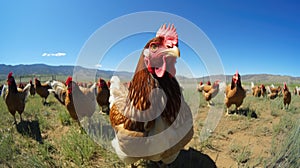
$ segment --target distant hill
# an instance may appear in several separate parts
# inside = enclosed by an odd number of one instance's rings
[[[286,82],[290,84],[300,84],[300,77],[284,76],[280,75],[264,74],[249,74],[245,75],[241,75],[241,79],[243,83],[249,83],[254,82],[255,84],[259,84],[264,83],[262,84],[281,83]],[[205,76],[207,77],[197,78],[198,81],[206,81],[210,79],[218,79],[218,76],[211,76],[209,77]],[[232,76],[233,75],[226,75],[226,79],[227,83],[231,82]]]
[[[128,80],[132,78],[133,73],[129,72],[120,72],[101,70],[82,68],[84,67],[64,66],[66,65],[58,66],[50,66],[45,64],[19,65],[13,65],[15,66],[10,65],[0,64],[0,80],[5,80],[9,72],[14,72],[15,76],[42,75],[40,74],[47,75],[57,75],[66,76],[73,75],[74,69],[75,68],[77,73],[76,76],[78,76],[79,80],[85,77],[95,73],[96,77],[101,77],[107,79],[111,78],[112,75],[117,75],[123,80]],[[242,75],[242,82],[247,83],[253,82],[256,83],[279,83],[286,82],[292,84],[300,84],[300,77],[283,76],[279,75],[265,74],[250,74],[246,75]],[[211,79],[217,79],[221,77],[217,76],[214,76],[191,79],[180,76],[179,79],[181,80],[206,81],[210,78]],[[232,75],[226,75],[226,80],[227,82],[231,81]]]
[[[71,66],[67,66],[63,65],[59,66],[52,66],[44,64],[20,65],[13,65],[15,66],[10,65],[0,64],[0,80],[5,80],[9,72],[13,72],[16,76],[24,76],[33,75],[31,76],[40,75],[49,75],[72,76],[75,68],[78,78],[83,78],[89,75],[86,74],[92,74],[96,73],[97,77],[101,77],[106,79],[110,78],[113,74],[120,76],[122,80],[123,79],[127,79],[131,78],[132,74],[133,73],[127,72],[118,72],[101,70],[91,69],[81,67],[77,66],[78,67]]]

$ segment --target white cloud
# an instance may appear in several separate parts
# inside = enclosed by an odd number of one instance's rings
[[[43,53],[42,56],[51,57],[49,56],[59,57],[66,56],[66,53],[58,52],[56,53]]]
[[[95,67],[97,68],[101,68],[103,66],[100,64],[96,64]]]

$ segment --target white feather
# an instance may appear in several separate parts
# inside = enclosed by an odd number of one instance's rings
[[[183,103],[180,109],[179,115],[171,126],[159,116],[155,120],[155,124],[149,131],[147,135],[140,135],[140,132],[131,131],[123,129],[123,124],[116,126],[115,130],[116,136],[112,141],[112,145],[115,150],[118,157],[122,160],[127,164],[133,163],[142,158],[144,158],[147,160],[158,161],[162,160],[166,165],[172,162],[178,157],[179,151],[174,153],[168,157],[163,157],[164,152],[174,145],[178,143],[186,134],[191,128],[193,122],[191,113],[184,113],[189,111],[189,106],[185,103]],[[115,104],[120,110],[129,111],[134,110],[133,106],[125,106],[126,101],[128,93],[128,89],[122,84],[117,76],[113,76],[110,81],[111,82],[110,89],[110,99],[109,97],[110,107]],[[163,95],[161,99],[157,99],[156,106],[161,106],[158,104],[166,104],[166,100]],[[159,94],[155,92],[160,90],[154,90],[153,94]],[[184,102],[183,98],[180,102]],[[135,111],[132,113],[137,114]]]
[[[143,52],[144,56],[149,57],[149,49],[145,49]]]
[[[25,101],[26,101],[30,93],[29,90],[30,92],[31,84],[29,83],[23,88],[23,92],[27,93],[25,95]]]
[[[5,98],[5,97],[8,87],[7,85],[3,85],[3,87],[1,92],[1,96],[4,100]]]
[[[204,84],[200,85],[199,83],[197,86],[197,90],[201,92],[202,90],[203,92]]]
[[[270,86],[267,86],[266,89],[268,94],[272,93],[271,92]]]
[[[122,109],[125,105],[126,100],[128,92],[128,89],[121,83],[119,78],[116,76],[112,76],[111,80],[109,81],[111,82],[110,89],[110,96],[109,100],[111,109],[112,105],[117,104],[119,108],[121,108]]]
[[[254,83],[252,81],[251,83],[251,88],[255,87],[254,86]]]
[[[61,83],[63,82],[56,81],[52,81],[50,84],[53,89],[54,89],[59,86],[60,87],[65,87],[65,84]]]
[[[135,157],[130,157],[124,153],[121,149],[120,145],[119,144],[119,140],[118,142],[117,135],[112,141],[111,143],[113,147],[114,148],[116,153],[121,160],[122,160],[127,164],[131,164],[139,160],[139,158]]]

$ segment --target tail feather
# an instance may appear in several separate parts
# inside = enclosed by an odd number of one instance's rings
[[[62,88],[66,87],[65,84],[59,81],[57,81],[53,80],[50,84],[50,86],[54,89],[56,89],[58,87],[62,87]]]
[[[269,85],[268,87],[267,85],[266,89],[268,94],[272,93]]]
[[[7,85],[3,85],[3,87],[1,92],[1,96],[4,100],[5,98],[5,97],[8,87]]]
[[[44,84],[51,85],[51,81],[49,80],[44,83]]]
[[[197,86],[197,90],[200,92],[202,92],[205,85],[203,83],[202,85],[198,84]]]
[[[111,82],[110,89],[110,99],[109,97],[110,108],[111,108],[113,104],[117,103],[120,104],[120,103],[125,106],[125,102],[127,97],[128,91],[128,89],[121,83],[119,78],[117,76],[113,76],[110,81]]]
[[[29,95],[30,95],[30,91],[31,85],[29,82],[22,90],[22,94],[23,93],[25,97],[24,98],[24,99],[26,102]]]
[[[60,86],[56,86],[55,89],[48,89],[49,92],[54,94],[54,97],[63,105],[65,105],[66,89],[65,88]]]
[[[255,87],[254,86],[254,83],[252,81],[251,83],[251,88]]]
[[[95,81],[92,86],[90,88],[90,92],[94,93],[96,96],[97,93],[97,88],[98,90],[97,85],[97,83]]]

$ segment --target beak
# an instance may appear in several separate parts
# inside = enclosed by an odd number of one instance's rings
[[[180,55],[180,51],[177,46],[173,46],[173,48],[169,48],[163,51],[163,53],[167,54],[167,56],[171,56],[178,57],[179,59]]]

